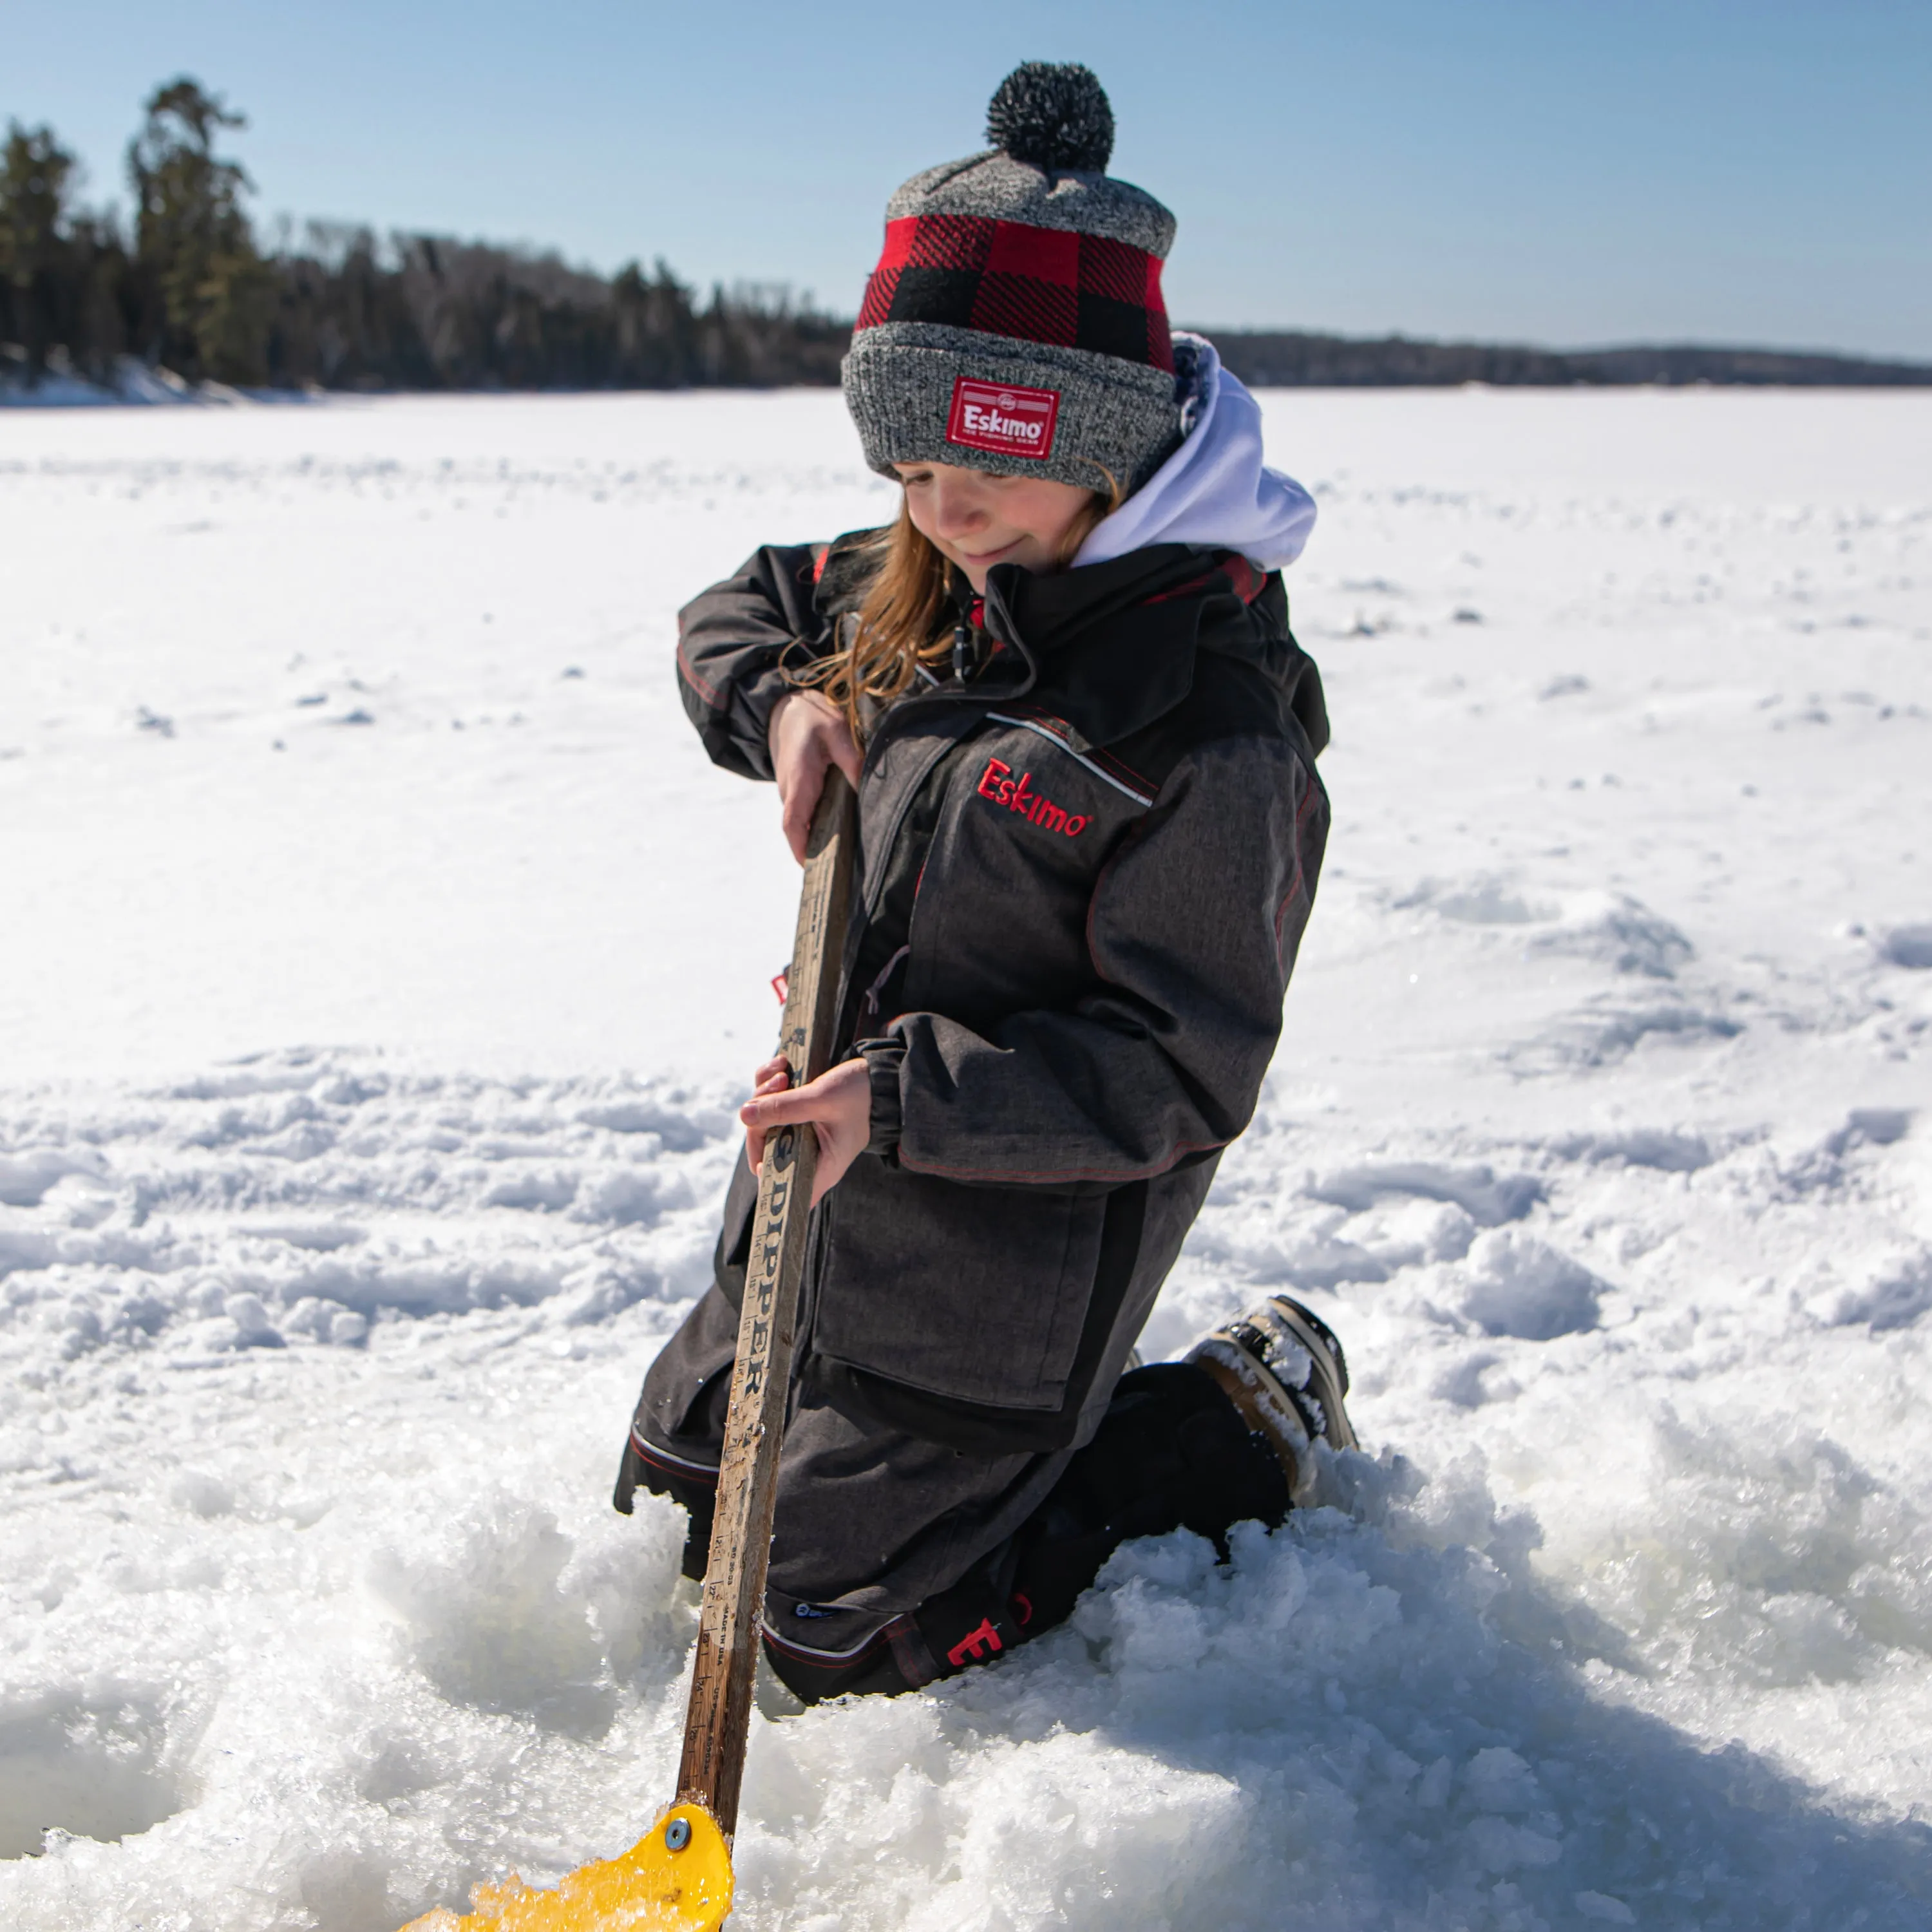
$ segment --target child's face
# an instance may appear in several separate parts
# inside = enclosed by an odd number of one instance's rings
[[[976,592],[983,592],[988,572],[997,563],[1013,562],[1030,572],[1046,572],[1060,567],[1063,546],[1076,518],[1094,500],[1094,491],[1048,479],[992,474],[936,461],[896,464],[904,487],[908,514],[914,526],[946,556],[964,571]]]

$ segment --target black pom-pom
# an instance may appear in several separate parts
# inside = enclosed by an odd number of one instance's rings
[[[1103,172],[1111,157],[1114,136],[1114,116],[1106,95],[1096,76],[1083,64],[1028,62],[1016,68],[999,86],[988,106],[986,128],[988,140],[1014,159],[1046,170]]]

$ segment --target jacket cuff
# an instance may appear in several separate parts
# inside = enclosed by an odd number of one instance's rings
[[[734,684],[729,701],[735,730],[744,746],[748,762],[754,767],[759,776],[769,781],[774,776],[770,748],[770,735],[772,715],[784,698],[799,689],[776,664],[742,677]]]
[[[901,1069],[907,1052],[904,1041],[896,1037],[884,1036],[859,1042],[854,1050],[867,1064],[871,1090],[871,1132],[866,1151],[895,1160],[902,1134],[902,1111],[900,1084]]]

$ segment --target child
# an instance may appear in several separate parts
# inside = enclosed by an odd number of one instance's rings
[[[760,1069],[708,1292],[648,1372],[624,1459],[616,1506],[644,1486],[689,1510],[686,1574],[704,1574],[761,1144],[782,1124],[811,1121],[822,1147],[764,1615],[770,1664],[802,1698],[916,1687],[1003,1652],[1062,1620],[1118,1541],[1185,1525],[1219,1541],[1237,1520],[1278,1522],[1313,1477],[1312,1441],[1351,1447],[1341,1349],[1307,1310],[1276,1297],[1173,1364],[1131,1367],[1132,1344],[1209,1188],[1221,1150],[1246,1126],[1280,1034],[1282,998],[1315,888],[1329,815],[1313,763],[1328,735],[1318,673],[1291,637],[1279,568],[1299,555],[1315,512],[1304,491],[1262,464],[1258,410],[1203,340],[1169,337],[1159,284],[1174,220],[1144,191],[1108,176],[1112,110],[1087,69],[1028,63],[1001,85],[988,112],[992,150],[916,176],[895,195],[842,379],[869,464],[904,488],[893,525],[814,547],[768,548],[682,612],[678,668],[686,706],[717,764],[776,784],[795,854],[831,766],[858,788],[861,849],[842,978],[842,1058],[820,1079],[790,1092],[782,1059]]]

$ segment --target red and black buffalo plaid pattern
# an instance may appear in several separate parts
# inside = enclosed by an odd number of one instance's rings
[[[934,214],[890,221],[883,255],[868,283],[856,326],[860,331],[892,321],[941,324],[1007,338],[1090,350],[1172,372],[1172,339],[1160,288],[1161,259],[1122,242],[1090,235],[970,216]]]

